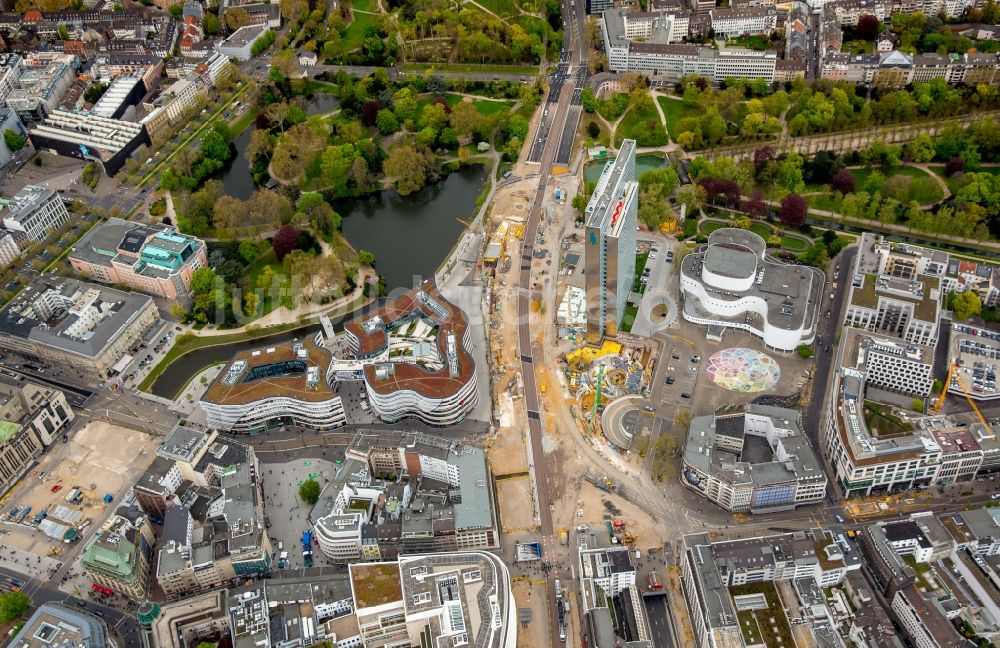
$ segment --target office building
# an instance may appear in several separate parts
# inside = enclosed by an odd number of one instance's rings
[[[54,190],[34,185],[27,185],[17,192],[3,209],[2,214],[4,227],[13,234],[17,240],[26,241],[28,245],[43,241],[51,231],[65,225],[69,219],[69,213],[62,199]]]
[[[309,515],[316,544],[326,557],[334,562],[352,562],[393,558],[403,553],[497,548],[499,541],[497,523],[493,509],[492,479],[482,450],[422,434],[386,431],[362,431],[345,453],[346,461],[338,476],[327,483]]]
[[[688,31],[696,30],[696,16],[690,16],[686,12],[670,11],[646,19],[641,13],[638,18],[632,18],[634,14],[616,10],[604,12],[600,22],[609,71],[621,73],[636,72],[663,80],[676,81],[689,76],[701,76],[720,84],[728,78],[763,79],[770,84],[775,78],[777,54],[774,50],[757,51],[741,48],[724,48],[719,50],[694,44],[683,44],[680,30],[686,23]],[[705,15],[706,29],[710,19]],[[747,9],[723,11],[747,11]]]
[[[248,61],[252,56],[252,50],[255,43],[266,35],[271,29],[266,25],[250,25],[239,28],[223,42],[217,46],[217,51],[228,58],[240,61]]]
[[[14,235],[10,231],[4,230],[0,230],[0,267],[6,267],[14,263],[21,253],[21,250]]]
[[[723,228],[713,232],[705,245],[683,258],[680,270],[680,286],[683,303],[682,314],[685,320],[706,326],[709,339],[721,340],[727,327],[746,331],[760,338],[769,347],[784,351],[791,351],[804,344],[811,344],[815,337],[825,277],[822,271],[807,266],[786,264],[767,256],[765,240],[749,230]]]
[[[393,423],[406,418],[417,419],[429,425],[445,427],[457,424],[475,408],[479,397],[475,362],[469,350],[471,332],[467,315],[444,298],[433,281],[426,281],[420,286],[393,300],[374,313],[349,321],[344,328],[345,341],[354,358],[336,359],[330,363],[327,375],[330,381],[364,381],[366,394],[373,410],[384,422]]]
[[[0,107],[0,133],[10,130],[27,140],[28,134],[17,114],[13,109],[5,107]],[[14,153],[7,144],[5,138],[0,138],[0,167],[6,165],[13,157]],[[0,254],[0,263],[2,263],[2,254]]]
[[[148,590],[154,538],[147,522],[141,518],[134,524],[124,517],[116,515],[111,517],[101,529],[96,532],[81,555],[80,564],[87,574],[95,583],[111,589],[116,593],[135,600],[145,600]]]
[[[864,233],[860,242],[849,289],[845,325],[860,328],[890,337],[896,337],[914,344],[933,346],[938,338],[938,322],[943,294],[942,283],[950,261],[947,253],[905,244],[890,244],[874,233]]]
[[[117,174],[131,154],[141,146],[152,144],[149,135],[141,124],[91,115],[55,110],[39,124],[30,128],[32,141],[37,149],[51,151],[56,154],[96,162],[101,165],[108,177]]]
[[[707,533],[684,536],[681,558],[682,587],[695,636],[695,645],[712,648],[748,645],[763,645],[767,643],[749,627],[741,627],[740,620],[746,610],[754,610],[788,629],[789,622],[783,609],[773,603],[778,600],[774,587],[774,582],[788,582],[797,588],[800,583],[827,589],[842,582],[847,574],[861,568],[861,556],[849,545],[840,545],[830,531],[816,528],[809,530],[736,540],[713,541]]]
[[[128,108],[137,105],[146,93],[146,87],[142,78],[134,77],[119,76],[114,78],[109,86],[91,109],[92,113],[98,116],[110,119],[120,119],[125,113]]]
[[[599,345],[605,336],[616,336],[622,321],[635,278],[636,236],[639,187],[635,175],[635,140],[626,139],[622,143],[616,158],[605,165],[592,196],[585,209],[586,229],[586,241],[584,254],[587,306],[587,344]]]
[[[7,96],[6,106],[14,110],[24,124],[34,125],[39,123],[56,110],[63,95],[73,82],[76,73],[71,62],[75,57],[58,54],[56,60],[36,60],[29,57],[18,77],[14,87]]]
[[[186,481],[166,510],[159,545],[156,572],[157,583],[170,600],[217,588],[238,578],[262,576],[272,570],[272,547],[265,529],[263,500],[260,489],[259,468],[251,447],[230,443],[221,451],[230,453],[230,464],[218,474],[212,485],[202,488]]]
[[[772,6],[748,6],[744,7],[720,7],[714,8],[709,12],[712,28],[716,35],[728,37],[737,37],[745,35],[769,35],[775,30],[777,23],[777,10]]]
[[[1,375],[0,380],[0,493],[5,493],[11,488],[35,466],[45,448],[53,443],[75,418],[75,414],[67,402],[63,393],[55,388],[17,378]]]
[[[749,404],[742,413],[695,417],[691,422],[683,455],[682,484],[731,512],[754,513],[794,509],[798,506],[819,503],[825,499],[827,480],[821,463],[813,451],[802,429],[800,414],[793,410],[765,405]]]
[[[325,374],[332,358],[330,352],[309,339],[302,341],[291,341],[237,353],[227,366],[210,384],[199,403],[206,414],[207,425],[221,430],[242,433],[257,433],[285,425],[293,425],[318,430],[328,430],[344,425],[346,418],[341,400],[329,385]]]
[[[47,364],[100,376],[108,376],[125,368],[120,364],[127,356],[126,367],[131,360],[130,350],[138,345],[146,332],[161,321],[151,297],[59,277],[56,284],[42,279],[30,285],[0,312],[0,347]]]
[[[911,584],[896,591],[892,599],[891,608],[896,617],[917,648],[961,648],[968,645],[967,640],[960,636],[946,616],[926,599],[915,584]]]
[[[101,618],[82,609],[55,602],[45,602],[38,606],[10,642],[10,646],[18,648],[69,648],[82,646],[86,648],[110,648],[116,645],[109,637],[109,629]]]
[[[160,298],[185,302],[191,297],[191,279],[195,270],[208,265],[205,243],[199,239],[177,232],[174,228],[160,225],[139,225],[116,218],[112,218],[91,228],[73,247],[69,257],[70,264],[76,272],[104,283],[121,284]]]

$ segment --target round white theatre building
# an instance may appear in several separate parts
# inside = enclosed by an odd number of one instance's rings
[[[750,231],[734,228],[723,228],[711,233],[707,243],[682,259],[680,271],[680,285],[683,302],[682,313],[685,320],[708,327],[708,337],[719,340],[727,327],[747,331],[760,338],[768,348],[789,352],[803,344],[811,344],[815,337],[825,278],[823,272],[815,268],[784,263],[767,255],[765,239]]]

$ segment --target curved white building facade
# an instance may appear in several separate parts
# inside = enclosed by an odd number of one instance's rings
[[[803,344],[810,344],[814,341],[825,276],[820,270],[804,266],[785,264],[768,257],[764,240],[753,232],[732,228],[725,228],[713,232],[707,245],[682,260],[680,272],[680,286],[684,303],[682,313],[685,320],[710,327],[744,330],[762,339],[765,345],[778,350],[790,351]]]
[[[208,426],[223,430],[242,433],[250,433],[264,430],[278,422],[319,430],[333,429],[347,424],[343,406],[339,396],[320,401],[306,401],[284,396],[276,396],[241,404],[217,404],[203,401],[201,404],[206,413],[206,422]]]
[[[469,414],[478,403],[478,385],[474,361],[469,350],[470,331],[465,313],[444,299],[433,282],[425,282],[422,286],[385,305],[380,311],[361,320],[355,320],[345,325],[344,336],[355,359],[332,361],[328,373],[329,380],[363,380],[371,407],[384,422],[393,423],[411,417],[429,425],[443,427],[457,424]]]

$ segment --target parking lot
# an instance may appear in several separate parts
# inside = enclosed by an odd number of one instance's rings
[[[5,544],[29,551],[39,556],[47,556],[55,549],[62,550],[61,543],[47,537],[35,528],[34,520],[41,511],[50,511],[57,505],[82,513],[76,526],[82,527],[81,536],[86,537],[99,526],[109,512],[118,506],[128,488],[151,461],[159,442],[156,437],[131,429],[100,421],[93,421],[69,435],[67,443],[55,443],[37,466],[4,499],[2,524]],[[22,509],[28,505],[32,509],[20,523],[12,522],[8,514],[15,507]],[[71,504],[65,500],[74,488],[80,488],[82,498],[77,505]],[[112,495],[112,503],[103,502],[104,495]],[[92,522],[83,526],[87,519]]]
[[[690,408],[701,370],[701,357],[690,352],[689,348],[682,344],[673,341],[668,343],[660,362],[666,365],[659,401],[659,405]]]
[[[271,524],[268,532],[274,553],[273,562],[277,570],[280,541],[288,555],[287,569],[295,569],[304,567],[301,542],[303,531],[311,528],[308,517],[311,506],[303,502],[298,495],[299,486],[304,481],[311,478],[319,482],[321,487],[338,474],[341,466],[328,460],[318,459],[300,459],[282,463],[266,464],[266,468],[262,468],[264,482],[265,510]],[[313,542],[314,567],[333,566]]]

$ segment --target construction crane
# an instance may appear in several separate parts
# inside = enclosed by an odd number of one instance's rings
[[[953,380],[958,386],[982,425],[984,429],[983,433],[985,438],[991,439],[995,439],[995,433],[983,415],[967,390],[960,376],[955,376],[955,372],[959,365],[953,360],[950,365],[945,383],[939,396],[930,409],[932,413],[937,413],[941,410]]]

